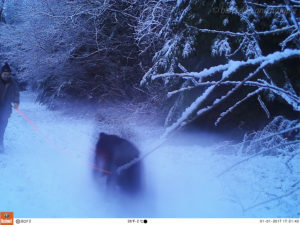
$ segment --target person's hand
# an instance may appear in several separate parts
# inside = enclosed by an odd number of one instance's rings
[[[15,109],[18,109],[19,104],[18,103],[14,103],[13,106]]]

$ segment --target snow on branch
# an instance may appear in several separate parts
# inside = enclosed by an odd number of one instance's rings
[[[252,2],[248,2],[248,4],[255,6],[267,8],[286,8],[286,6],[282,4],[277,5],[261,4]],[[296,2],[295,0],[291,0],[291,1],[296,3]],[[300,7],[300,6],[293,6],[296,7]]]
[[[262,64],[272,64],[278,61],[280,61],[290,57],[299,56],[300,56],[300,50],[296,49],[286,49],[282,52],[278,51],[270,54],[266,56],[261,56],[254,59],[249,59],[246,61],[232,61],[234,60],[229,61],[229,63],[212,67],[208,68],[205,69],[200,72],[178,73],[168,73],[153,75],[151,76],[152,80],[154,80],[160,78],[177,77],[181,77],[183,78],[188,77],[200,79],[212,76],[213,75],[218,72],[223,72],[222,76],[223,78],[227,77],[231,74],[238,70],[240,68],[244,66]]]
[[[280,96],[297,111],[300,111],[299,103],[300,101],[299,97],[276,86],[263,81],[264,82],[251,82],[250,80],[259,72],[269,65],[271,65],[277,62],[291,57],[300,56],[300,50],[294,49],[287,49],[281,52],[276,52],[265,56],[261,56],[254,59],[249,59],[246,61],[231,61],[227,64],[213,67],[204,70],[198,73],[195,72],[191,73],[169,73],[156,75],[152,76],[152,79],[167,78],[174,76],[185,78],[198,78],[200,84],[202,78],[210,76],[218,72],[223,72],[221,80],[214,82],[205,90],[203,94],[196,99],[182,114],[180,118],[176,122],[166,129],[163,138],[170,134],[173,131],[184,126],[198,117],[209,111],[229,97],[244,85],[254,85],[259,87],[259,89],[249,94],[243,99],[237,102],[230,108],[220,115],[220,118],[216,122],[216,126],[220,121],[221,119],[241,103],[252,96],[256,94],[263,89],[271,90],[275,93]],[[217,86],[221,85],[223,83],[232,84],[236,85],[223,96],[217,99],[210,105],[203,108],[199,109],[202,104],[209,94],[211,94]],[[246,76],[243,80],[229,83],[230,81],[227,82],[224,80],[229,78],[231,74],[235,72],[242,67],[248,65],[259,65],[256,70]],[[185,90],[193,88],[188,86]]]
[[[191,115],[198,111],[199,106],[213,90],[215,87],[215,85],[211,85],[213,86],[208,87],[203,94],[199,97],[184,111],[179,119],[169,127],[164,131],[166,132],[162,135],[162,139],[164,139],[173,131],[186,125],[187,121],[190,119]]]
[[[300,32],[296,32],[294,33],[293,33],[286,38],[281,44],[280,42],[280,46],[282,47],[283,50],[286,46],[287,44],[288,43],[292,41],[298,36],[300,36]]]
[[[253,72],[248,75],[244,80],[237,84],[234,88],[227,92],[227,94],[218,99],[216,99],[212,105],[203,109],[202,109],[197,112],[197,116],[199,116],[205,113],[210,110],[223,101],[228,98],[243,85],[249,80],[252,78],[261,70],[267,65],[271,62],[264,62]],[[286,101],[291,105],[298,111],[300,111],[299,106],[299,102],[295,104],[295,103],[292,99],[287,96],[283,94],[284,95],[281,95],[284,99]],[[276,93],[279,94],[280,96],[280,93]],[[274,62],[273,59],[272,62]]]
[[[259,89],[261,89],[268,90],[279,96],[284,100],[290,105],[292,106],[294,110],[300,112],[300,97],[289,91],[283,90],[285,89],[280,88],[273,84],[269,84],[268,82],[261,80],[261,82],[248,81],[243,84],[246,85],[259,87]],[[236,82],[224,82],[228,84],[229,84],[231,83],[231,84],[235,83],[236,84],[241,83],[236,81]]]
[[[266,106],[261,98],[260,94],[259,96],[258,94],[258,98],[257,98],[259,102],[261,107],[265,112],[267,116],[268,120],[270,117],[270,113]]]
[[[235,149],[239,154],[244,155],[249,157],[237,162],[220,173],[217,177],[220,177],[234,168],[249,160],[254,158],[259,155],[287,156],[288,158],[285,163],[288,169],[290,169],[288,164],[291,159],[296,155],[294,154],[299,154],[299,138],[296,138],[296,140],[291,140],[286,137],[291,137],[298,133],[300,128],[298,120],[288,120],[281,116],[277,116],[266,126],[261,130],[253,133],[249,135],[245,135],[243,141],[239,143],[235,144],[226,145],[226,148]]]
[[[178,73],[167,73],[155,75],[152,75],[151,79],[154,80],[160,78],[176,77],[189,78],[189,77],[192,78],[200,79],[211,76],[212,75],[218,72],[220,72],[225,70],[229,67],[226,65],[217,65],[219,66],[211,67],[200,72],[196,72]]]
[[[203,33],[207,33],[220,34],[229,36],[234,37],[239,37],[250,36],[254,34],[262,35],[279,34],[283,32],[286,32],[296,28],[296,25],[288,26],[280,28],[274,30],[262,31],[254,31],[254,33],[244,32],[238,32],[224,31],[207,29],[203,29],[188,25],[185,25],[189,28],[191,28]]]
[[[281,96],[281,98],[287,102],[288,104],[292,106],[294,110],[300,112],[300,97],[290,92],[276,86],[268,83],[265,81],[262,82],[264,83],[257,83],[254,85],[259,86],[264,89],[269,90],[276,94],[276,95]]]
[[[288,91],[279,87],[272,83],[272,84],[269,83],[263,80],[260,80],[260,82],[254,81],[247,81],[242,85],[247,86],[257,87],[263,90],[267,90],[270,91],[284,99],[288,104],[292,106],[295,111],[299,111],[300,113],[300,97],[295,94],[294,92]],[[213,81],[206,81],[208,82],[203,82],[199,83],[194,86],[185,87],[178,90],[174,91],[168,93],[168,97],[170,97],[176,94],[196,88],[202,86],[209,86],[218,84],[219,85],[233,85],[233,86],[237,85],[241,83],[241,81],[225,81],[221,82]]]
[[[290,0],[284,0],[286,7],[287,11],[289,12],[291,21],[292,21],[296,28],[297,28],[298,32],[300,32],[299,22],[298,24],[297,19],[297,18],[293,9],[290,3]]]
[[[289,31],[296,28],[296,26],[294,25],[292,26],[288,26],[281,28],[273,30],[267,31],[257,31],[254,33],[261,35],[265,35],[274,34],[279,33],[277,34],[284,32]]]
[[[296,5],[293,7],[300,7],[300,1],[300,0],[292,0],[290,1],[296,4],[299,4],[298,6]]]
[[[206,33],[221,34],[230,36],[235,37],[239,36],[242,37],[242,36],[249,35],[249,33],[234,32],[228,31],[213,30],[209,29],[203,29],[188,25],[185,25],[189,28],[195,29],[196,30],[200,32]]]
[[[215,125],[216,127],[224,117],[228,114],[232,112],[234,108],[235,108],[239,105],[247,100],[251,97],[257,94],[264,89],[260,88],[248,94],[247,95],[246,97],[241,100],[236,102],[234,105],[229,108],[224,112],[220,114],[220,117],[216,120]]]

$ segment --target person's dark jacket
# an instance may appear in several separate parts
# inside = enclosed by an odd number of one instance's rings
[[[9,117],[12,111],[12,103],[20,104],[19,103],[19,91],[17,83],[13,78],[11,78],[7,81],[3,81],[0,77],[0,117]]]

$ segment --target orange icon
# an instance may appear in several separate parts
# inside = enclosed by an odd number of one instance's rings
[[[0,225],[13,225],[13,212],[1,212],[0,215]]]

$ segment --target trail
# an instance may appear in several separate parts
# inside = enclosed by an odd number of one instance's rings
[[[235,169],[230,173],[218,178],[216,176],[242,158],[237,156],[216,153],[209,147],[204,147],[200,145],[181,145],[179,140],[170,139],[170,141],[143,160],[144,170],[145,193],[143,198],[134,201],[120,196],[108,194],[104,185],[98,184],[93,180],[92,171],[88,164],[93,162],[93,152],[99,131],[111,133],[128,133],[129,138],[136,143],[143,153],[150,151],[155,145],[162,128],[151,124],[143,124],[136,121],[125,121],[122,126],[117,122],[107,124],[104,117],[99,123],[94,114],[79,115],[60,111],[50,111],[45,107],[34,102],[34,96],[27,92],[21,94],[21,103],[20,108],[48,138],[65,151],[61,151],[51,144],[14,110],[9,122],[5,136],[5,152],[0,155],[0,211],[13,211],[16,217],[44,218],[116,217],[295,217],[300,210],[297,204],[299,191],[293,195],[247,210],[246,209],[275,196],[279,196],[282,189],[299,179],[293,175],[287,175],[287,170],[278,158],[263,157]],[[199,141],[206,141],[209,136],[203,136]],[[299,166],[297,159],[292,165]],[[284,182],[277,182],[280,178]],[[129,126],[128,131],[124,127]]]

